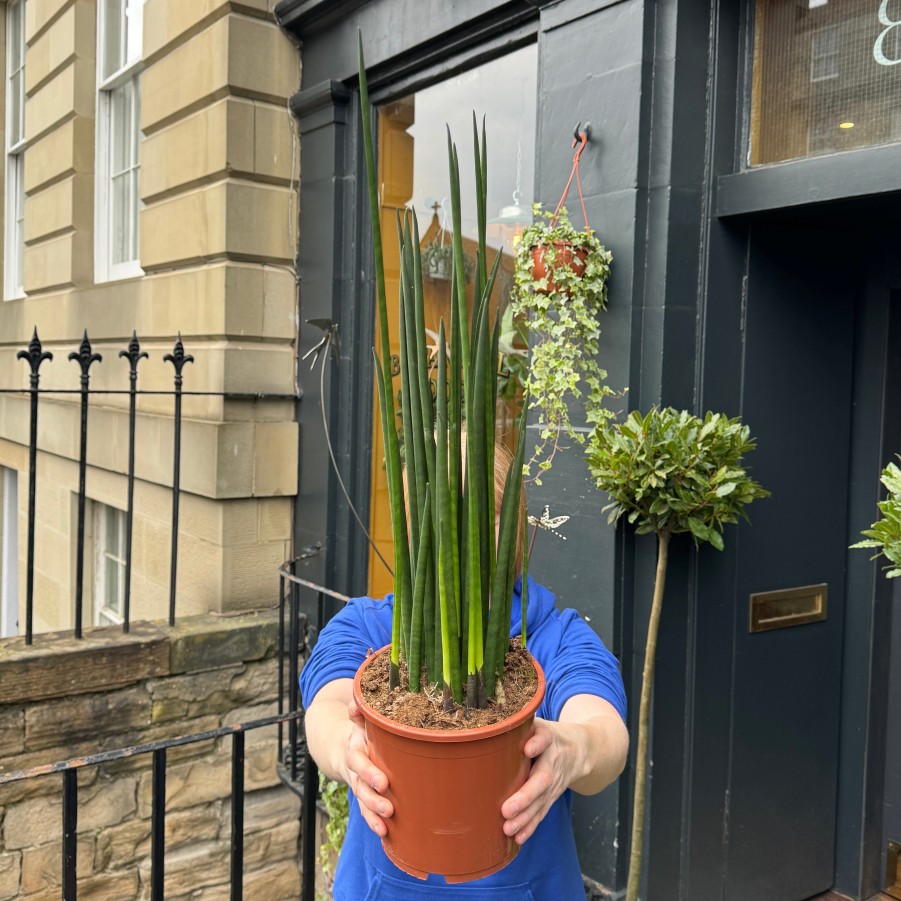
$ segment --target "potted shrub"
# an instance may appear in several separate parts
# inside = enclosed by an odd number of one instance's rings
[[[485,132],[476,130],[475,153],[479,239],[473,278],[475,309],[470,323],[466,295],[457,150],[448,138],[453,223],[451,322],[439,326],[434,401],[424,321],[423,260],[415,217],[398,218],[401,270],[399,300],[401,437],[397,433],[371,119],[361,46],[360,57],[361,105],[375,263],[380,351],[375,361],[394,543],[394,599],[390,645],[370,656],[355,674],[354,695],[364,717],[370,759],[388,778],[390,797],[403,816],[393,818],[382,846],[395,865],[418,878],[437,872],[451,882],[469,881],[499,870],[515,856],[518,845],[503,832],[502,803],[526,781],[531,763],[521,752],[544,691],[542,670],[526,651],[525,595],[523,591],[523,629],[516,648],[508,640],[518,537],[525,528],[521,503],[525,429],[521,421],[516,453],[508,471],[500,510],[495,510],[495,416],[499,327],[488,323],[489,302],[500,261],[498,254],[490,268],[486,245]],[[520,709],[513,712],[516,685],[521,689]]]
[[[770,494],[749,476],[741,461],[755,446],[747,427],[735,419],[708,412],[702,420],[684,411],[654,408],[645,416],[633,411],[621,424],[604,423],[593,431],[587,448],[589,467],[599,489],[609,494],[609,522],[616,524],[623,516],[634,526],[637,534],[656,534],[658,547],[656,573],[643,670],[636,752],[635,781],[627,901],[637,901],[641,875],[648,763],[648,744],[656,646],[663,601],[670,539],[677,534],[690,532],[697,546],[707,543],[722,551],[724,526],[745,517],[745,505]]]
[[[870,528],[862,532],[866,539],[852,545],[855,548],[874,548],[878,550],[872,560],[884,555],[889,562],[885,568],[887,578],[895,578],[901,576],[901,469],[890,461],[883,471],[880,480],[887,490],[887,498],[879,503],[878,507],[882,515]]]
[[[524,231],[517,248],[514,274],[513,313],[525,321],[530,336],[531,358],[525,389],[530,397],[529,406],[538,414],[539,442],[527,464],[527,475],[531,464],[537,463],[538,472],[533,481],[540,485],[540,475],[551,467],[561,434],[581,444],[584,436],[570,422],[570,400],[575,399],[584,402],[589,425],[604,421],[608,417],[602,402],[614,392],[603,383],[607,373],[598,365],[599,316],[606,306],[608,291],[607,285],[612,257],[591,229],[578,230],[571,222],[564,207],[551,214],[535,204],[535,222]]]

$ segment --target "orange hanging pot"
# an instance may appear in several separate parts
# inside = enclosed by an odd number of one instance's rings
[[[535,246],[531,250],[532,261],[531,274],[533,281],[538,281],[547,278],[547,287],[543,289],[537,289],[538,293],[547,294],[554,293],[557,289],[551,274],[553,270],[566,268],[570,270],[580,277],[584,274],[588,253],[588,249],[584,247],[576,247],[571,242],[563,241],[555,241],[553,245],[543,244]],[[552,245],[554,253],[553,262],[546,261],[545,257]]]
[[[354,678],[353,693],[364,719],[371,760],[388,778],[387,796],[394,806],[394,815],[386,821],[388,833],[381,841],[386,854],[402,871],[424,880],[430,873],[442,875],[450,883],[470,881],[495,873],[512,861],[519,849],[513,838],[504,835],[501,806],[527,779],[531,764],[522,752],[545,692],[545,677],[539,664],[532,659],[538,680],[535,695],[518,714],[492,725],[460,730],[423,729],[402,725],[382,715],[365,702],[361,688],[362,675],[378,654],[389,653],[387,646],[365,660]]]

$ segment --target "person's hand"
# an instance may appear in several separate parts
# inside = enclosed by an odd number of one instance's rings
[[[533,732],[524,746],[524,755],[533,760],[529,777],[522,787],[503,803],[501,813],[505,820],[504,833],[521,845],[531,836],[552,805],[569,786],[575,775],[577,748],[569,735],[567,725],[536,718]]]
[[[346,781],[350,786],[359,804],[361,812],[370,829],[380,837],[384,837],[388,833],[385,819],[393,815],[393,807],[390,801],[382,795],[388,784],[387,777],[371,761],[368,754],[368,748],[362,716],[355,701],[351,700],[348,705],[348,715],[351,726],[347,737],[345,759]]]

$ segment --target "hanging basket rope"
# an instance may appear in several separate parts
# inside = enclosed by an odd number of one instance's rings
[[[580,131],[581,122],[576,127],[571,147],[579,146],[573,157],[571,172],[559,201],[550,220],[551,226],[557,223],[560,212],[563,208],[571,186],[575,178],[586,231],[591,231],[588,220],[579,174],[579,168],[580,156],[588,141],[588,130]]]

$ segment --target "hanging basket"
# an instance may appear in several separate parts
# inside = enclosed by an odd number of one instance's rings
[[[581,277],[584,273],[589,249],[582,247],[576,247],[571,242],[559,241],[553,243],[553,259],[546,261],[546,256],[551,249],[551,245],[544,244],[531,248],[532,262],[531,276],[535,282],[547,279],[547,286],[543,289],[538,289],[538,293],[547,294],[556,293],[557,288],[552,276],[553,271],[565,268],[572,271],[575,275]],[[570,291],[563,291],[567,296]]]

